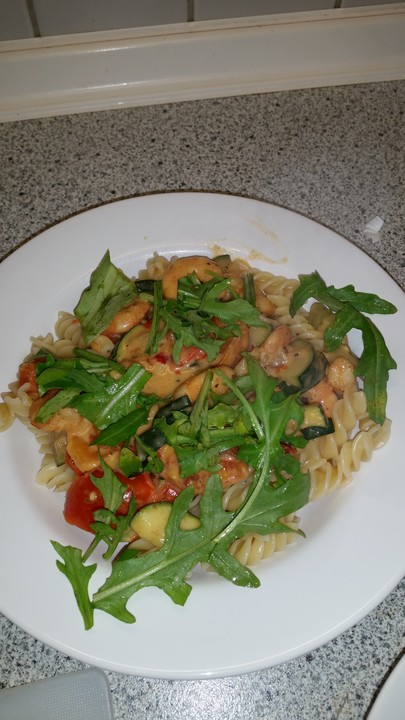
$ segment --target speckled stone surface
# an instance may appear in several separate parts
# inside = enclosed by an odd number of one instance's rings
[[[386,83],[288,92],[104,112],[13,123],[0,126],[0,253],[2,257],[38,232],[76,212],[116,199],[144,193],[186,189],[233,193],[273,202],[304,214],[342,234],[372,256],[405,289],[405,136],[404,132],[405,82]],[[311,720],[315,719],[363,720],[381,682],[405,644],[404,580],[378,607],[352,629],[312,653],[269,670],[221,680],[189,681],[150,680],[107,672],[111,686],[116,720],[223,720]],[[83,664],[43,645],[0,616],[0,687],[7,687],[83,668]],[[377,243],[363,233],[365,224],[377,215],[385,221]]]

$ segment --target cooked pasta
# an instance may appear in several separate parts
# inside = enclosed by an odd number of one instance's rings
[[[243,537],[234,541],[228,549],[231,554],[244,565],[249,566],[253,566],[258,564],[262,560],[270,558],[274,553],[284,549],[296,540],[297,536],[296,532],[285,532],[283,533],[274,533],[266,535],[260,535],[256,533],[249,533]],[[299,518],[293,514],[281,519],[281,522],[295,531],[299,529]]]
[[[370,460],[373,452],[384,445],[389,438],[390,426],[390,421],[386,420],[382,427],[369,419],[367,412],[365,396],[363,390],[353,390],[345,393],[343,397],[337,401],[334,407],[332,416],[335,430],[333,434],[328,435],[314,439],[302,450],[300,457],[303,471],[308,473],[311,481],[310,500],[314,500],[346,484],[352,480],[352,473],[360,468],[361,463]]]
[[[3,407],[2,414],[5,420],[5,426],[1,425],[1,430],[7,429],[17,417],[23,422],[28,423],[29,410],[33,401],[27,393],[27,386],[25,385],[18,386],[17,381],[10,384],[8,392],[2,393],[2,397],[3,401],[2,406]]]

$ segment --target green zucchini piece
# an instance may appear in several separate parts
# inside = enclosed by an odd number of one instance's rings
[[[156,413],[155,418],[165,417],[168,424],[171,424],[176,420],[172,413],[176,411],[185,412],[190,411],[192,407],[192,403],[187,395],[184,395],[159,408]]]
[[[139,324],[129,330],[118,343],[115,350],[115,360],[119,363],[126,361],[134,361],[136,358],[145,353],[149,336],[149,330],[144,325]]]
[[[301,426],[301,431],[304,438],[308,440],[325,435],[330,434],[334,432],[334,425],[332,419],[326,417],[321,406],[315,405],[306,405],[304,408],[304,420]]]
[[[248,301],[252,306],[256,307],[256,297],[255,292],[254,277],[252,273],[247,273],[242,276],[243,281],[244,295],[244,299]]]
[[[224,273],[228,272],[230,267],[231,261],[232,263],[231,258],[229,254],[223,254],[217,256],[213,258],[214,262],[218,265]]]
[[[151,450],[156,451],[165,444],[167,443],[167,438],[161,430],[156,427],[152,427],[140,435],[139,434],[139,438],[144,445]]]
[[[283,381],[290,385],[300,388],[302,385],[301,378],[313,361],[314,355],[314,350],[310,343],[298,338],[291,342],[287,349],[286,365],[277,372],[277,376]]]
[[[157,547],[161,547],[164,541],[165,529],[171,513],[172,508],[172,504],[167,502],[155,503],[142,507],[134,516],[130,524],[131,528],[140,538],[149,542]],[[197,529],[200,525],[200,520],[195,516],[190,513],[186,513],[182,518],[180,522],[180,530],[190,530]]]
[[[324,354],[320,352],[314,352],[312,361],[303,373],[299,376],[299,384],[303,392],[307,391],[319,383],[323,378],[325,374],[328,362]]]
[[[266,339],[269,335],[272,329],[270,325],[266,326],[256,327],[249,326],[249,341],[251,346],[255,347],[259,347]]]
[[[154,285],[156,281],[152,279],[145,279],[143,280],[136,280],[135,282],[136,288],[139,293],[149,293],[153,294],[154,292]]]
[[[66,462],[66,453],[67,437],[65,432],[56,432],[52,437],[52,449],[55,461],[56,466],[59,467]]]

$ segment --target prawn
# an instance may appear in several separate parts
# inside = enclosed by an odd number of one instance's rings
[[[215,276],[223,277],[223,273],[219,265],[211,259],[205,256],[188,256],[171,261],[162,278],[162,291],[165,299],[176,299],[178,290],[178,280],[194,272],[202,283],[210,281]]]
[[[139,324],[146,316],[150,308],[150,304],[146,301],[137,299],[137,300],[121,309],[115,316],[104,332],[104,334],[108,336],[126,333],[133,327]]]

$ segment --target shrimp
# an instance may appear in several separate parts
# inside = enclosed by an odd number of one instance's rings
[[[341,393],[355,385],[354,365],[347,357],[340,356],[333,360],[327,368],[326,375],[328,382],[335,392]]]
[[[310,404],[320,404],[326,417],[330,418],[332,415],[333,408],[338,399],[336,394],[326,378],[323,378],[319,383],[302,395],[302,399]]]
[[[210,281],[215,276],[223,277],[223,273],[219,265],[211,259],[205,256],[188,256],[171,261],[162,278],[162,290],[164,298],[169,299],[177,299],[178,283],[179,279],[195,272],[200,281],[204,283]]]
[[[255,285],[255,299],[256,305],[262,314],[268,317],[272,317],[276,309],[275,305],[266,294],[265,292]]]
[[[100,466],[99,453],[110,467],[115,468],[118,466],[119,456],[119,449],[106,446],[95,446],[91,445],[92,441],[97,437],[98,431],[94,424],[84,417],[79,414],[78,411],[72,408],[63,408],[53,415],[46,423],[40,424],[36,423],[31,419],[33,425],[49,432],[66,433],[66,452],[80,471],[84,472],[93,470]],[[34,412],[31,417],[36,417]]]
[[[259,347],[252,350],[251,354],[258,359],[263,368],[267,374],[271,375],[278,370],[287,367],[288,361],[287,349],[292,337],[291,331],[288,326],[281,325],[274,329]]]
[[[147,314],[150,308],[150,304],[143,300],[136,299],[133,303],[122,308],[115,316],[104,332],[108,336],[126,333],[128,331],[133,327],[139,324]]]
[[[192,403],[195,403],[198,397],[208,370],[205,370],[190,378],[176,389],[173,394],[174,399],[182,396],[187,395]],[[223,395],[228,391],[228,387],[223,379],[214,371],[211,384],[211,388],[214,393],[218,395]],[[227,377],[232,378],[234,374],[233,368],[226,366],[222,366],[220,368]]]
[[[227,339],[222,346],[218,355],[213,365],[228,366],[234,367],[241,359],[241,354],[248,349],[249,343],[249,327],[244,323],[240,322],[238,323],[240,330],[240,335]]]
[[[157,450],[157,454],[163,464],[163,469],[160,473],[160,477],[169,482],[179,485],[180,483],[180,465],[174,448],[168,444],[164,444]]]

